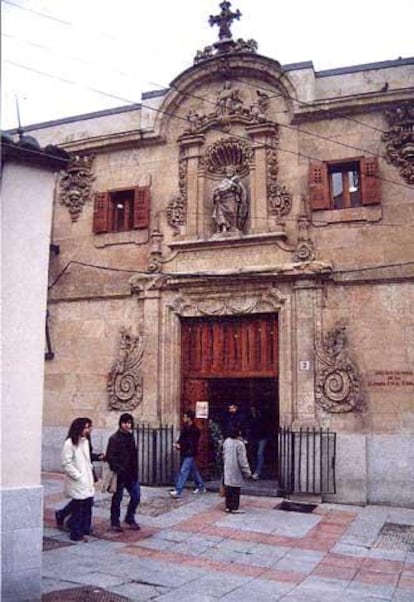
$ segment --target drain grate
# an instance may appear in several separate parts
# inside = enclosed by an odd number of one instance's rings
[[[395,523],[384,523],[374,544],[373,547],[382,549],[414,552],[414,526]]]
[[[273,508],[279,510],[288,511],[306,513],[312,513],[315,508],[317,508],[317,504],[306,503],[283,500],[282,502]]]
[[[129,598],[106,591],[98,587],[86,586],[79,587],[70,589],[51,592],[42,596],[42,602],[129,602]]]

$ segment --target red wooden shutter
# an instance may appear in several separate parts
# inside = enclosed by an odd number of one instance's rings
[[[107,233],[110,229],[110,198],[109,194],[105,192],[106,193],[96,193],[94,196],[93,228],[93,232],[97,234],[100,233]]]
[[[309,186],[310,204],[312,209],[330,209],[330,200],[329,185],[327,165],[321,162],[310,162],[309,181]]]
[[[378,157],[366,157],[361,159],[360,165],[361,177],[361,189],[362,205],[378,204],[381,202],[380,193],[380,181],[378,175]]]
[[[135,188],[134,203],[133,229],[149,228],[150,195],[150,187],[149,186],[145,187],[139,187]]]

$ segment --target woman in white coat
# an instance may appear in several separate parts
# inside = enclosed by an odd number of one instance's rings
[[[71,508],[72,512],[70,523],[70,539],[74,541],[87,541],[85,535],[90,534],[94,488],[94,482],[90,452],[89,437],[93,422],[88,418],[76,418],[71,425],[62,450],[62,465],[65,475],[65,495],[72,500]]]
[[[234,427],[230,429],[229,435],[225,440],[223,446],[224,470],[225,502],[226,505],[225,512],[232,513],[242,513],[239,509],[241,488],[244,478],[250,478],[252,473],[247,458],[245,443],[240,437],[240,429]]]

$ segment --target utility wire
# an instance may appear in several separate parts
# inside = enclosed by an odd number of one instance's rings
[[[117,95],[105,92],[99,89],[81,84],[75,81],[60,77],[7,59],[6,62],[36,73],[59,80],[72,85],[76,85],[100,94],[117,99],[132,105],[137,105],[136,101],[133,101]],[[317,137],[344,147],[367,153],[372,156],[376,156],[382,158],[386,157],[373,153],[365,149],[314,134],[313,132],[304,131],[292,126],[285,126],[294,131]],[[323,162],[323,159],[299,152],[284,148],[279,145],[275,147],[266,144],[265,146],[270,149],[295,155],[313,161]],[[139,105],[151,111],[171,117],[188,123],[188,119],[172,113],[145,104],[141,102]],[[385,181],[394,185],[412,190],[412,187],[378,175],[374,176],[380,180]],[[251,142],[250,138],[232,133],[231,136],[246,141]],[[211,129],[226,135],[231,135],[221,128],[214,126]],[[82,142],[83,139],[78,139],[77,142]],[[178,90],[182,94],[186,94],[179,90]],[[277,123],[279,126],[284,124]]]
[[[84,267],[91,268],[99,270],[116,272],[134,274],[139,274],[145,276],[150,275],[154,275],[153,272],[136,270],[129,270],[105,266],[70,260],[59,273],[47,289],[50,290],[54,287],[71,265],[78,265]],[[399,262],[390,264],[386,264],[345,269],[333,270],[331,274],[355,273],[388,268],[403,267],[414,265],[414,261],[410,261],[406,262]],[[195,272],[178,273],[180,276],[193,277],[197,276],[208,277],[217,277],[224,274],[217,271],[204,272],[199,271]],[[170,276],[178,275],[173,272],[166,272],[161,275]]]

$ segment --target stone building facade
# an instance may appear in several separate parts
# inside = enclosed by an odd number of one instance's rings
[[[221,3],[222,13],[211,20],[220,26],[219,40],[196,53],[193,65],[176,77],[168,89],[143,94],[141,104],[33,126],[33,132],[42,144],[58,144],[70,153],[73,161],[62,175],[55,202],[52,238],[61,250],[50,262],[49,313],[54,360],[46,363],[44,415],[44,466],[53,469],[67,424],[77,415],[90,415],[102,439],[114,428],[121,410],[131,411],[140,423],[177,425],[183,407],[207,400],[211,414],[218,413],[231,397],[247,409],[265,402],[275,433],[279,426],[328,428],[337,434],[336,465],[337,493],[324,499],[353,503],[414,504],[414,291],[414,93],[414,58],[315,72],[312,63],[283,65],[258,53],[257,42],[232,39],[230,3]]]

